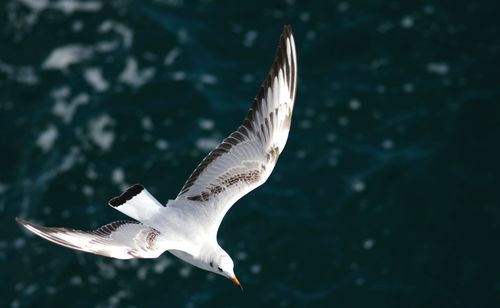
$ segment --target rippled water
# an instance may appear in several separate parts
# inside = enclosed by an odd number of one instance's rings
[[[492,1],[405,2],[341,1],[307,1],[262,2],[157,0],[153,1],[6,0],[0,3],[0,257],[0,302],[2,307],[74,306],[79,307],[227,306],[436,307],[493,307],[500,303],[500,268],[498,242],[500,227],[500,195],[498,191],[500,118],[499,55],[500,41],[499,6]],[[246,290],[243,294],[228,281],[186,265],[167,253],[156,260],[121,261],[70,251],[29,235],[13,221],[17,215],[45,225],[93,228],[125,217],[105,204],[132,183],[141,182],[161,201],[173,198],[196,165],[208,151],[238,126],[270,65],[282,25],[289,23],[294,27],[299,63],[299,86],[291,134],[286,148],[269,182],[240,201],[227,216],[218,235],[224,247],[235,259],[236,271]]]

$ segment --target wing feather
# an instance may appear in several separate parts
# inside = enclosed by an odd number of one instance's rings
[[[91,231],[86,231],[64,228],[57,228],[45,227],[34,224],[20,218],[15,219],[27,229],[37,235],[56,244],[73,249],[91,253],[120,259],[143,258],[156,258],[167,249],[164,242],[160,241],[160,232],[154,229],[137,222],[131,221],[116,221],[103,226],[98,229]]]
[[[290,26],[285,26],[280,39],[273,64],[241,126],[227,138],[202,161],[187,180],[172,206],[197,206],[212,207],[213,226],[216,231],[226,212],[240,198],[265,182],[271,173],[280,154],[283,150],[288,136],[294,103],[296,88],[297,69],[294,40]]]

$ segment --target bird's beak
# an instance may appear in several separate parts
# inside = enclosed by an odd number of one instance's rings
[[[240,289],[243,293],[243,288],[240,283],[238,279],[237,280],[236,276],[232,277],[230,277],[231,281],[240,288]]]

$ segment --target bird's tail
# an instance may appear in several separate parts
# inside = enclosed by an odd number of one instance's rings
[[[155,199],[141,184],[135,184],[129,188],[119,196],[112,199],[108,202],[109,205],[126,215],[136,220],[148,225],[151,225],[152,220],[156,217],[157,218],[160,210],[165,208],[162,204]]]

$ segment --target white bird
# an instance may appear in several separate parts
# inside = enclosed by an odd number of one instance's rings
[[[217,232],[226,213],[236,201],[265,182],[270,175],[286,143],[290,127],[296,91],[297,71],[295,46],[291,26],[285,26],[281,35],[274,62],[241,126],[204,158],[187,180],[175,200],[169,200],[165,206],[160,203],[140,184],[136,184],[129,188],[121,195],[110,200],[109,205],[137,221],[115,221],[92,231],[84,231],[65,228],[54,228],[39,226],[17,217],[18,222],[30,231],[43,238],[60,245],[82,251],[119,259],[142,258],[156,258],[166,251],[199,268],[227,277],[241,288],[241,285],[234,273],[234,262],[225,250],[220,247],[217,241]]]

